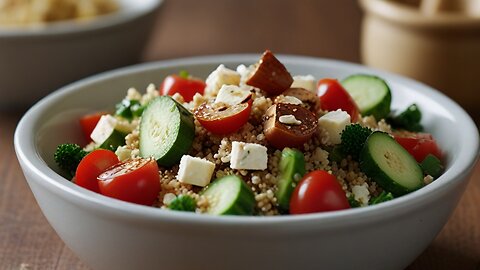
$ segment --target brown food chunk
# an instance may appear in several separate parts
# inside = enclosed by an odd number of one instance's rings
[[[306,106],[303,107],[305,107],[314,113],[317,113],[320,109],[320,100],[318,96],[314,93],[310,91],[303,88],[290,88],[283,92],[284,97],[285,96],[292,96],[297,98],[303,102]]]
[[[256,65],[256,70],[245,83],[251,86],[256,87],[264,91],[270,95],[278,95],[290,87],[293,82],[293,78],[282,63],[273,55],[270,50],[265,51],[260,60]]]
[[[285,147],[290,147],[303,148],[303,144],[309,140],[316,131],[318,126],[317,119],[313,113],[306,109],[298,105],[280,103],[271,106],[266,112],[264,122],[264,131],[265,137],[269,144],[279,149],[283,149]],[[283,123],[279,118],[283,116],[294,116],[297,121],[302,122],[293,124]]]

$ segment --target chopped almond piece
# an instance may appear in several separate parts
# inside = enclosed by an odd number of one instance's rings
[[[251,86],[256,87],[266,92],[270,95],[278,95],[290,87],[293,82],[293,78],[282,63],[273,55],[270,50],[265,51],[260,60],[256,65],[256,69],[254,73],[249,77],[246,83]]]

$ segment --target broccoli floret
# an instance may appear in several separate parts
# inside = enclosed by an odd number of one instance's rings
[[[67,143],[58,145],[54,154],[54,159],[58,166],[72,179],[75,174],[76,168],[84,156],[88,154],[88,152],[84,151],[80,146],[76,144]]]
[[[395,197],[390,192],[382,191],[382,193],[381,193],[376,197],[371,198],[369,205],[373,205],[381,203],[387,201],[391,200]]]
[[[364,127],[359,124],[350,124],[352,125],[347,125],[341,134],[341,143],[340,147],[343,153],[348,154],[346,155],[351,155],[353,159],[358,160],[359,155],[361,150],[362,149],[367,138],[372,132],[372,130],[366,127]]]
[[[182,211],[195,212],[196,206],[196,200],[191,197],[187,195],[180,195],[173,200],[171,202],[168,206],[169,209],[178,211]]]

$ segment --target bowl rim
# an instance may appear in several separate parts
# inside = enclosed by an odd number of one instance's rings
[[[199,64],[219,64],[223,62],[230,62],[253,63],[259,58],[259,54],[229,54],[191,57],[139,64],[101,73],[78,81],[63,87],[44,98],[27,111],[17,125],[14,136],[14,147],[24,173],[29,172],[37,176],[30,179],[52,192],[71,202],[98,212],[111,214],[120,217],[165,222],[204,225],[217,225],[266,226],[295,223],[306,223],[313,222],[321,226],[328,226],[332,224],[343,226],[404,214],[421,205],[431,202],[449,191],[451,187],[469,176],[477,160],[479,149],[479,139],[478,130],[470,116],[456,103],[441,93],[428,86],[402,76],[352,63],[342,61],[303,56],[283,55],[276,55],[285,65],[299,63],[316,65],[321,64],[350,69],[361,69],[408,87],[420,90],[430,98],[448,108],[450,112],[458,118],[458,123],[464,131],[460,140],[465,141],[470,141],[469,145],[462,144],[456,160],[448,170],[436,181],[416,191],[390,201],[380,204],[366,207],[329,212],[303,215],[290,215],[266,217],[248,216],[215,216],[162,210],[154,207],[138,205],[118,200],[101,195],[82,188],[68,181],[48,167],[38,153],[35,144],[35,126],[41,115],[47,111],[50,105],[76,91],[80,87],[129,74],[138,74],[144,72],[172,67]]]
[[[142,8],[130,9],[121,6],[119,10],[108,14],[101,15],[91,20],[85,21],[68,20],[30,26],[6,27],[0,27],[0,39],[11,38],[18,38],[39,37],[50,36],[73,35],[113,27],[127,23],[151,13],[157,10],[163,4],[164,0],[150,0],[140,7]],[[118,1],[121,3],[130,1],[125,0],[123,1]]]

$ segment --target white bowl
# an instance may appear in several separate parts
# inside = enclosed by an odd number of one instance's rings
[[[203,78],[220,63],[233,68],[240,63],[255,63],[259,55],[232,55],[183,59],[140,65],[101,74],[69,85],[43,99],[26,113],[18,125],[15,135],[15,149],[26,178],[44,214],[61,238],[83,261],[95,269],[320,269],[402,269],[409,265],[429,244],[445,224],[461,196],[477,158],[479,143],[478,131],[470,117],[454,102],[442,94],[426,86],[406,78],[348,63],[303,57],[279,56],[293,74],[311,74],[318,78],[327,77],[341,78],[354,73],[373,73],[385,78],[392,87],[394,108],[402,108],[415,101],[424,113],[423,123],[426,129],[434,134],[446,155],[446,171],[442,176],[426,187],[394,200],[373,206],[342,211],[304,215],[268,217],[219,217],[169,211],[122,202],[86,190],[66,180],[56,173],[52,156],[56,145],[66,142],[81,142],[80,130],[76,123],[78,117],[88,111],[110,108],[125,95],[126,88],[133,86],[143,90],[151,82],[158,84],[168,74],[186,70]]]
[[[154,21],[163,0],[119,0],[120,10],[111,14],[102,16],[87,22],[66,21],[48,24],[44,27],[24,28],[0,28],[0,93],[2,97],[0,101],[0,110],[25,108],[50,92],[66,84],[99,72],[135,63],[139,60],[154,24]]]

